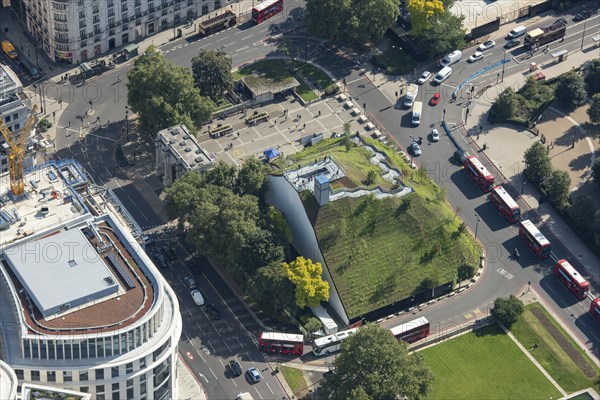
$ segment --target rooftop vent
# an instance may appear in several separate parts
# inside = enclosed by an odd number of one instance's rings
[[[169,139],[169,144],[173,144],[177,141],[173,139],[172,139],[170,141]]]
[[[182,141],[178,144],[183,147],[184,146],[186,145],[186,142],[184,141]]]
[[[198,157],[194,159],[195,162],[200,164],[204,162],[202,161],[204,161],[202,157]]]
[[[175,136],[179,135],[180,131],[179,130],[175,128],[176,129],[172,129],[171,132],[172,135]]]
[[[202,152],[202,150],[200,149],[196,149],[195,152],[195,154],[201,154]]]
[[[105,277],[103,280],[107,286],[111,286],[115,284],[115,283],[112,277],[108,276],[109,277]]]
[[[192,150],[192,148],[188,146],[189,147],[187,147],[183,150],[187,153],[191,152]]]
[[[77,266],[77,262],[74,260],[69,260],[68,263],[70,267],[74,267]]]

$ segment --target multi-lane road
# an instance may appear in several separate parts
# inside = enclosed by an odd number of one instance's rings
[[[450,161],[455,149],[449,140],[443,137],[438,143],[423,146],[423,154],[417,161],[425,165],[431,178],[447,189],[447,199],[472,229],[478,228],[478,238],[485,246],[488,266],[475,288],[427,309],[425,314],[434,324],[444,327],[486,314],[494,299],[515,292],[529,281],[563,323],[591,350],[597,354],[600,341],[594,321],[586,314],[587,301],[578,303],[549,275],[550,261],[540,262],[528,251],[517,237],[515,228],[507,224],[488,203],[478,188]],[[410,111],[395,109],[388,98],[363,74],[354,69],[347,52],[316,40],[284,32],[298,22],[303,11],[298,4],[289,5],[285,16],[296,15],[293,22],[277,16],[273,24],[282,26],[275,33],[270,24],[257,25],[245,24],[200,40],[179,40],[159,47],[168,60],[180,65],[189,65],[200,48],[222,49],[232,56],[235,66],[276,53],[278,40],[285,38],[297,41],[307,53],[301,55],[325,67],[338,79],[346,79],[348,93],[361,105],[366,102],[368,112],[405,148],[414,136],[426,138],[432,127],[439,127],[444,109],[448,123],[460,123],[464,110],[461,102],[449,103],[450,94],[456,86],[478,71],[503,59],[503,40],[498,40],[495,48],[487,51],[484,59],[472,64],[462,61],[452,67],[454,72],[451,78],[441,86],[444,100],[435,108],[426,105],[430,96],[441,88],[425,84],[420,88],[424,109],[421,126],[417,128],[410,127]],[[180,344],[182,355],[205,386],[210,398],[231,397],[241,391],[252,389],[258,398],[280,398],[285,396],[277,379],[256,349],[255,341],[256,326],[240,303],[208,266],[202,266],[198,276],[201,289],[221,311],[223,319],[214,323],[195,306],[183,281],[188,266],[199,261],[190,261],[183,248],[177,253],[181,260],[164,273],[180,296],[184,325],[184,335]],[[163,222],[150,204],[139,192],[136,185],[144,183],[127,181],[114,161],[117,143],[122,139],[126,99],[125,79],[131,63],[89,81],[83,86],[64,86],[62,97],[68,105],[58,124],[56,144],[58,157],[76,157],[88,168],[96,180],[116,190],[118,196],[141,226],[151,226]],[[242,378],[231,379],[224,366],[232,358],[238,359],[245,368],[255,364],[265,378],[264,382],[251,386]],[[517,63],[542,60],[551,56],[539,52],[530,60],[521,60],[524,51],[518,47],[505,54],[512,61],[505,66],[505,76],[523,71]],[[571,51],[579,48],[583,25],[570,23],[565,41],[551,44],[552,52],[564,47]],[[482,74],[471,83],[477,87],[496,83],[498,70]],[[101,127],[83,141],[78,140],[78,128],[88,124]],[[598,16],[587,21],[588,32],[598,31]],[[518,262],[510,258],[510,254],[515,247],[520,248],[522,255]],[[555,243],[554,258],[567,256],[562,247]],[[86,117],[90,98],[94,112]],[[464,61],[474,49],[464,51]],[[82,123],[77,116],[84,116]]]

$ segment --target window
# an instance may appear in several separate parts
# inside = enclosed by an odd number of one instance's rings
[[[127,388],[127,399],[133,399],[134,397],[134,389],[132,388]]]
[[[86,27],[87,26],[85,20],[81,20],[79,23],[79,28],[82,29]],[[85,35],[85,30],[83,30],[83,35]],[[81,31],[80,32],[81,34]]]
[[[79,371],[79,381],[87,381],[88,379],[88,371],[86,370],[81,370],[83,371]]]
[[[104,369],[96,369],[95,372],[95,379],[98,380],[103,380],[104,378]],[[96,392],[98,390],[97,388]],[[104,390],[101,391],[104,392]]]
[[[192,6],[193,5],[193,1],[195,0],[188,0],[187,3],[188,6]]]
[[[5,122],[7,122],[7,123],[11,121],[11,116],[9,115],[5,117]]]
[[[99,6],[97,5],[93,5],[93,12],[94,14],[98,14],[99,12]]]
[[[128,6],[127,3],[123,3],[121,6],[121,11],[124,12],[128,10]]]
[[[119,389],[119,383],[113,383],[112,386],[112,391],[118,391]]]
[[[40,371],[32,370],[31,373],[31,380],[34,381],[40,381]]]
[[[117,378],[119,375],[119,367],[112,367],[111,370],[111,374],[112,378]]]
[[[63,371],[63,382],[72,382],[72,372],[70,371]]]
[[[114,0],[107,0],[107,7],[113,7],[114,3]]]
[[[133,372],[133,363],[127,363],[126,366],[126,374],[129,374]]]
[[[98,396],[100,394],[104,394],[105,390],[105,386],[103,385],[96,385],[96,396]]]
[[[146,394],[147,389],[146,385],[147,386],[146,382],[144,381],[145,382],[141,382],[139,386],[140,388],[140,395],[142,395]]]
[[[18,380],[23,380],[24,378],[24,373],[22,369],[16,369],[14,370]]]
[[[17,120],[19,118],[18,114],[19,115],[18,113],[14,113],[12,116],[13,120]]]
[[[14,127],[15,130],[19,130],[20,128],[20,124],[15,124]],[[36,349],[37,351],[37,346],[35,346],[35,347],[34,354]]]
[[[50,382],[56,382],[56,372],[54,371],[47,371],[47,381]]]
[[[85,386],[83,386],[79,388],[79,391],[85,393],[89,393],[89,387]]]
[[[99,25],[94,25],[94,34],[96,35],[101,34],[101,30]]]
[[[108,8],[108,17],[114,17],[115,14],[114,9],[110,8],[109,10]]]
[[[109,27],[113,27],[115,24],[115,18],[113,17],[109,17],[107,22],[108,22]]]
[[[94,15],[93,18],[93,23],[96,24],[100,22],[100,18],[99,15]]]

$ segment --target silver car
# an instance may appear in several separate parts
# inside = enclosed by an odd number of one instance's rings
[[[419,78],[417,82],[418,84],[422,84],[426,82],[431,76],[431,72],[428,71],[424,71]]]

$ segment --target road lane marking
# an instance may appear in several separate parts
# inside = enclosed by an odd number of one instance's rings
[[[234,52],[239,52],[243,50],[249,49],[249,46],[245,46],[241,48],[235,50]]]
[[[253,35],[249,35],[241,38],[241,40],[245,40],[250,38],[256,35],[254,35],[253,33]]]
[[[216,375],[213,371],[212,368],[209,367],[209,370],[215,378],[215,379],[219,380],[218,379]]]
[[[208,380],[202,373],[198,372],[199,376],[205,380],[208,385],[209,382]]]
[[[273,390],[271,388],[267,381],[266,380],[264,381],[267,386],[273,395],[275,394]]]

